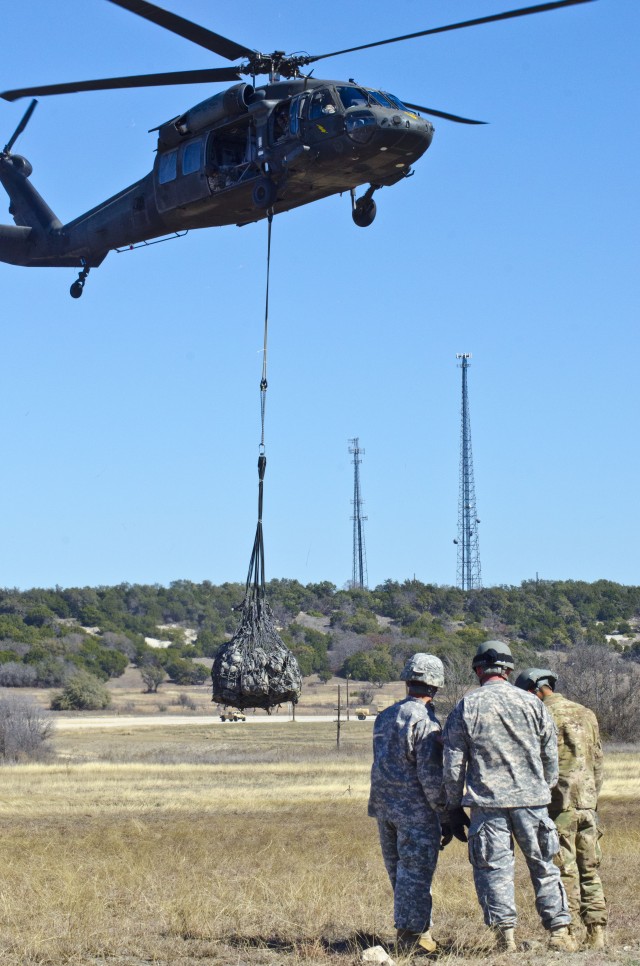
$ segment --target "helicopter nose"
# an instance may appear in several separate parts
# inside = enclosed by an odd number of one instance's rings
[[[346,131],[350,139],[359,147],[365,147],[374,154],[384,153],[387,166],[395,172],[396,168],[406,167],[421,157],[431,144],[434,129],[431,123],[416,113],[386,110],[361,110],[347,113],[346,120]]]
[[[415,133],[421,134],[432,137],[434,128],[430,121],[415,114],[407,112],[403,114],[397,113],[383,116],[379,121],[380,128],[389,128],[397,130],[409,130]]]
[[[414,115],[396,113],[388,117],[382,118],[379,126],[385,142],[389,147],[393,146],[416,150],[421,154],[429,147],[433,139],[434,129],[433,125],[421,117]]]

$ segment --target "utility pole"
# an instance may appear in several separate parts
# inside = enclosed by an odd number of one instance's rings
[[[367,585],[368,578],[363,523],[368,518],[362,515],[361,509],[364,502],[361,497],[359,468],[362,461],[360,457],[366,452],[359,447],[359,438],[349,439],[349,453],[353,455],[354,477],[354,487],[352,504],[355,512],[351,518],[353,522],[353,554],[351,587],[365,589]]]
[[[340,742],[341,720],[341,687],[342,686],[338,685],[338,705],[336,709],[337,713],[337,717],[336,721],[337,727],[336,738],[337,750],[340,751]]]
[[[468,392],[468,373],[470,353],[458,353],[456,358],[461,360],[462,380],[461,430],[459,492],[458,509],[458,536],[454,542],[457,546],[457,586],[463,590],[479,589],[482,585],[478,533],[479,519],[477,515],[474,479]]]

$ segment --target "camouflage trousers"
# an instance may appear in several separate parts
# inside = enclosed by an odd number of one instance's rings
[[[434,812],[433,823],[400,827],[379,817],[378,822],[379,835],[383,859],[394,891],[394,919],[396,928],[420,933],[430,928],[432,906],[431,885],[438,858],[441,833],[439,820]]]
[[[561,877],[566,891],[572,918],[578,923],[581,919],[585,925],[605,925],[607,921],[606,901],[598,871],[601,859],[600,839],[604,831],[598,822],[597,813],[591,809],[567,809],[553,817],[559,834],[560,851],[555,860],[560,870]]]
[[[571,919],[565,891],[562,884],[559,871],[553,860],[559,849],[558,833],[545,807],[488,809],[472,807],[469,834],[469,858],[472,865],[477,896],[484,913],[485,923],[490,926],[516,927],[517,921],[514,884],[514,838],[526,859],[535,893],[536,908],[546,929],[553,929],[570,924]]]

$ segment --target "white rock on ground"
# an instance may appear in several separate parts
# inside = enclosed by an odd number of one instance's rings
[[[378,945],[364,950],[361,957],[362,962],[371,963],[385,964],[385,966],[395,966],[395,962],[381,946]]]

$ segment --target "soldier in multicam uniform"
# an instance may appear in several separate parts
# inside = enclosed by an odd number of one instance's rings
[[[464,697],[448,717],[444,733],[444,782],[452,832],[464,832],[464,805],[472,807],[469,834],[469,856],[473,869],[475,886],[486,924],[494,929],[501,950],[517,952],[514,934],[517,918],[514,893],[514,837],[525,856],[536,897],[536,907],[545,928],[550,931],[550,948],[572,952],[578,947],[568,929],[571,919],[566,896],[554,858],[559,848],[558,833],[546,809],[558,777],[557,733],[552,719],[542,703],[511,685],[507,679],[515,665],[508,645],[498,640],[481,643],[472,664],[481,686]]]
[[[557,827],[560,841],[560,851],[557,859],[574,923],[582,920],[587,930],[587,946],[594,949],[604,949],[607,911],[603,888],[598,872],[601,856],[599,841],[602,835],[596,810],[603,779],[603,756],[597,719],[593,712],[555,692],[557,676],[548,669],[528,668],[516,678],[516,686],[536,695],[552,715],[558,731],[559,761],[559,781],[553,790],[549,812]]]
[[[441,728],[431,704],[434,695],[444,683],[444,668],[439,658],[419,652],[408,660],[401,674],[401,679],[407,682],[407,697],[379,714],[374,725],[373,740],[374,761],[372,767],[368,814],[377,819],[383,859],[394,891],[394,913],[398,947],[417,953],[432,953],[438,948],[430,932],[432,907],[431,884],[437,862],[439,849],[450,842],[452,836],[446,820],[442,782],[442,753]]]

